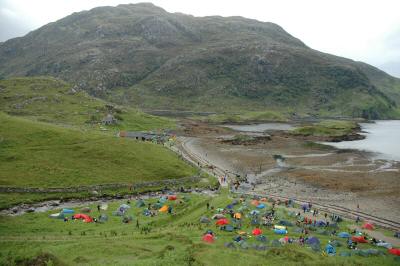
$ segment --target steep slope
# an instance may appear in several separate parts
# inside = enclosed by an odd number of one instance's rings
[[[108,114],[112,114],[118,121],[115,125],[107,126],[112,128],[136,130],[144,130],[173,127],[173,122],[166,119],[145,114],[135,109],[114,105],[89,95],[84,91],[76,90],[69,84],[63,81],[49,77],[28,77],[26,78],[12,78],[4,80],[0,80],[0,110],[11,115],[21,116],[40,121],[73,126],[81,126],[85,125],[91,127],[98,125]]]
[[[281,111],[327,115],[347,115],[371,118],[398,117],[398,105],[400,101],[400,80],[392,77],[381,71],[365,64],[319,52],[311,49],[277,25],[239,17],[197,17],[181,14],[171,14],[151,4],[134,4],[114,7],[102,7],[73,14],[56,22],[46,25],[24,37],[10,40],[0,46],[0,76],[29,75],[51,75],[68,81],[92,94],[122,103],[136,104],[149,109],[172,109],[230,111],[276,109]]]

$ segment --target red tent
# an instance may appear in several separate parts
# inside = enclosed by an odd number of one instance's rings
[[[392,249],[388,249],[389,253],[393,254],[394,255],[400,256],[400,249],[390,248]]]
[[[368,241],[362,236],[352,236],[351,240],[354,242],[363,243],[368,243]]]
[[[364,229],[373,230],[374,228],[373,224],[369,223],[365,223],[362,227]]]
[[[75,219],[82,219],[84,222],[88,223],[93,222],[93,219],[89,216],[85,214],[76,214],[72,217]]]
[[[218,220],[217,219],[216,225],[222,225],[220,226],[225,225],[229,224],[229,221],[227,219],[223,218]]]
[[[259,201],[257,200],[252,200],[251,203],[252,205],[257,206],[259,205]]]
[[[171,195],[167,198],[170,200],[176,200],[177,198],[177,196],[175,195]]]
[[[213,243],[214,241],[214,236],[210,234],[207,234],[203,236],[202,240],[209,243]]]
[[[262,230],[258,228],[255,228],[252,232],[252,233],[254,236],[261,235],[262,234]]]

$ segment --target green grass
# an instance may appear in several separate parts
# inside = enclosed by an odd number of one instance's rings
[[[96,132],[92,130],[79,130],[61,127],[45,123],[29,121],[25,119],[12,117],[0,113],[0,186],[58,187],[111,183],[131,183],[184,177],[194,175],[197,171],[179,159],[177,155],[166,148],[152,143],[137,142],[131,139],[119,138]]]
[[[323,121],[315,124],[297,127],[290,132],[295,135],[312,136],[343,136],[353,132],[357,127],[357,123],[350,121],[326,120],[328,121]]]
[[[0,81],[0,110],[11,115],[22,116],[31,119],[39,121],[72,126],[82,126],[98,128],[103,118],[109,113],[114,115],[119,120],[116,125],[102,127],[112,130],[147,130],[171,128],[175,128],[175,121],[168,119],[149,115],[139,111],[137,109],[114,105],[88,95],[85,91],[80,91],[72,92],[72,86],[64,81],[49,77],[34,77],[24,78],[12,78]]]
[[[174,214],[170,215],[161,213],[154,217],[145,217],[142,213],[143,208],[137,208],[134,201],[128,215],[133,216],[133,223],[123,224],[120,217],[113,216],[112,212],[124,201],[109,203],[109,209],[105,212],[109,217],[108,223],[100,224],[86,224],[79,221],[71,221],[65,222],[47,217],[49,213],[33,213],[15,217],[0,216],[0,264],[11,264],[32,261],[39,256],[46,260],[50,260],[53,265],[74,265],[78,264],[95,265],[249,265],[388,265],[394,265],[395,261],[393,256],[387,254],[386,249],[381,249],[385,255],[381,256],[362,257],[355,255],[351,257],[323,257],[320,252],[313,252],[310,248],[292,244],[276,248],[268,247],[267,251],[246,250],[240,249],[234,250],[224,247],[224,242],[231,242],[236,233],[232,232],[223,232],[216,228],[214,224],[206,225],[199,223],[199,218],[204,215],[209,217],[215,213],[206,209],[206,202],[215,207],[224,207],[233,200],[226,192],[216,197],[210,197],[198,195],[184,195],[189,201],[167,203],[173,206]],[[216,233],[216,241],[212,244],[207,244],[201,241],[201,236],[209,228]],[[320,239],[323,249],[328,241],[335,238],[312,232]],[[285,208],[279,207],[276,213],[280,219],[290,219]],[[281,238],[267,228],[262,229],[269,240]],[[249,225],[249,218],[244,218],[242,230],[250,233],[254,226]],[[299,238],[299,234],[294,232],[293,228],[289,227],[289,237]],[[371,244],[359,244],[360,249],[372,248]],[[257,242],[253,236],[247,241],[250,246]],[[338,230],[346,230],[346,226],[350,222],[344,222]],[[98,215],[95,205],[91,205],[93,210],[92,216]],[[337,252],[348,250],[344,247],[338,247]],[[136,219],[139,219],[140,229],[136,228]],[[155,199],[145,201],[154,204]],[[79,212],[80,207],[74,209]]]

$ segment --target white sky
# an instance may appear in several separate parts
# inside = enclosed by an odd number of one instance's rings
[[[231,16],[237,15],[255,19],[277,23],[294,36],[300,39],[312,48],[337,55],[369,63],[382,68],[390,73],[400,77],[400,0],[276,0],[151,0],[154,4],[163,8],[170,12],[178,12],[200,16],[214,15]],[[123,3],[144,2],[131,0],[0,0],[0,41],[23,35],[49,22],[57,20],[74,12],[90,9],[97,6],[109,5],[113,6]]]

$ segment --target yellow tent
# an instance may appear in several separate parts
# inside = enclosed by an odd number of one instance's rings
[[[167,212],[168,210],[168,205],[164,205],[163,207],[158,210],[161,212]]]

